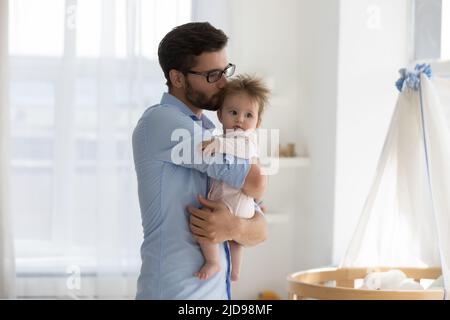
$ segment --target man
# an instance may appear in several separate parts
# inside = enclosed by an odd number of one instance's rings
[[[138,182],[138,189],[144,235],[144,239],[141,249],[142,265],[138,282],[137,299],[230,299],[230,268],[228,240],[233,240],[245,246],[252,246],[264,241],[267,236],[267,227],[264,217],[257,211],[252,219],[244,220],[232,215],[223,203],[206,200],[209,185],[209,177],[224,181],[256,199],[261,198],[266,186],[266,177],[261,174],[261,167],[244,160],[226,156],[224,161],[200,162],[195,160],[196,145],[214,126],[201,110],[217,110],[218,96],[226,84],[226,78],[234,73],[234,65],[229,64],[225,48],[228,39],[224,33],[207,23],[189,23],[177,27],[167,34],[160,43],[158,53],[160,64],[167,81],[168,93],[164,93],[160,104],[147,108],[133,132],[133,153]],[[193,275],[205,263],[196,239],[208,239],[214,243],[221,243],[221,271],[204,282]],[[190,146],[191,150],[183,150],[181,157],[190,161],[178,161],[173,152],[181,144]],[[190,139],[179,142],[177,132],[190,133]]]

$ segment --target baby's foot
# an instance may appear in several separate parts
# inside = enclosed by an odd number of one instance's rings
[[[220,264],[216,263],[206,262],[203,266],[199,272],[194,273],[194,276],[198,277],[201,280],[206,280],[212,276],[216,273],[220,271]]]
[[[231,280],[234,281],[238,281],[239,277],[239,273],[237,272],[233,272],[232,270],[231,275]]]

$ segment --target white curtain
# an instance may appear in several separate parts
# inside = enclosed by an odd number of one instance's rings
[[[450,75],[447,63],[433,63],[434,73],[430,80],[425,74],[420,73],[420,84],[416,90],[406,88],[400,93],[377,169],[374,182],[368,196],[357,228],[341,265],[343,267],[361,266],[368,267],[382,266],[399,267],[442,267],[446,292],[450,290],[450,126]]]
[[[15,240],[19,297],[114,298],[134,298],[140,263],[139,251],[143,236],[141,227],[134,168],[132,159],[131,136],[134,126],[146,107],[159,102],[162,92],[166,91],[164,78],[157,60],[157,48],[159,41],[171,28],[191,20],[190,1],[168,0],[14,0],[11,10],[12,45],[11,49],[12,155],[13,170],[12,204],[15,221]]]
[[[8,72],[9,67],[8,60],[8,0],[0,0],[0,299],[14,298],[15,294],[14,277],[14,266],[13,247],[11,234],[11,230],[9,198],[9,146],[8,132],[9,125]]]

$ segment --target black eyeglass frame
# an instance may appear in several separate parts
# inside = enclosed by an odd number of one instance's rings
[[[213,70],[206,72],[201,72],[190,70],[187,71],[187,73],[204,76],[206,79],[208,83],[212,83],[216,82],[220,80],[224,74],[227,78],[232,76],[234,74],[236,67],[236,65],[229,63],[225,69],[221,70]],[[210,77],[216,72],[220,72],[220,74],[216,80],[212,81],[211,81]],[[228,75],[227,76],[227,71],[231,69],[229,68],[233,68],[230,70],[232,70],[230,74]]]

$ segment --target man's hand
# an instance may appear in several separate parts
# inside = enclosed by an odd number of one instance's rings
[[[197,241],[203,241],[207,240],[213,243],[220,243],[228,240],[232,240],[234,236],[238,231],[240,219],[232,214],[224,203],[220,201],[214,201],[206,199],[198,195],[198,199],[204,208],[200,209],[190,206],[188,206],[188,210],[191,214],[190,221],[190,229]]]
[[[214,139],[210,139],[212,140],[206,140],[202,142],[202,151],[204,151],[206,147],[210,144],[214,142]]]
[[[215,243],[220,243],[228,240],[232,240],[244,246],[254,246],[266,240],[268,236],[267,223],[264,217],[260,213],[256,212],[254,216],[250,219],[246,219],[240,218],[232,214],[224,203],[220,201],[212,201],[199,196],[198,200],[203,205],[203,209],[198,209],[189,205],[188,210],[191,214],[190,221],[190,229],[197,241],[209,241]]]

